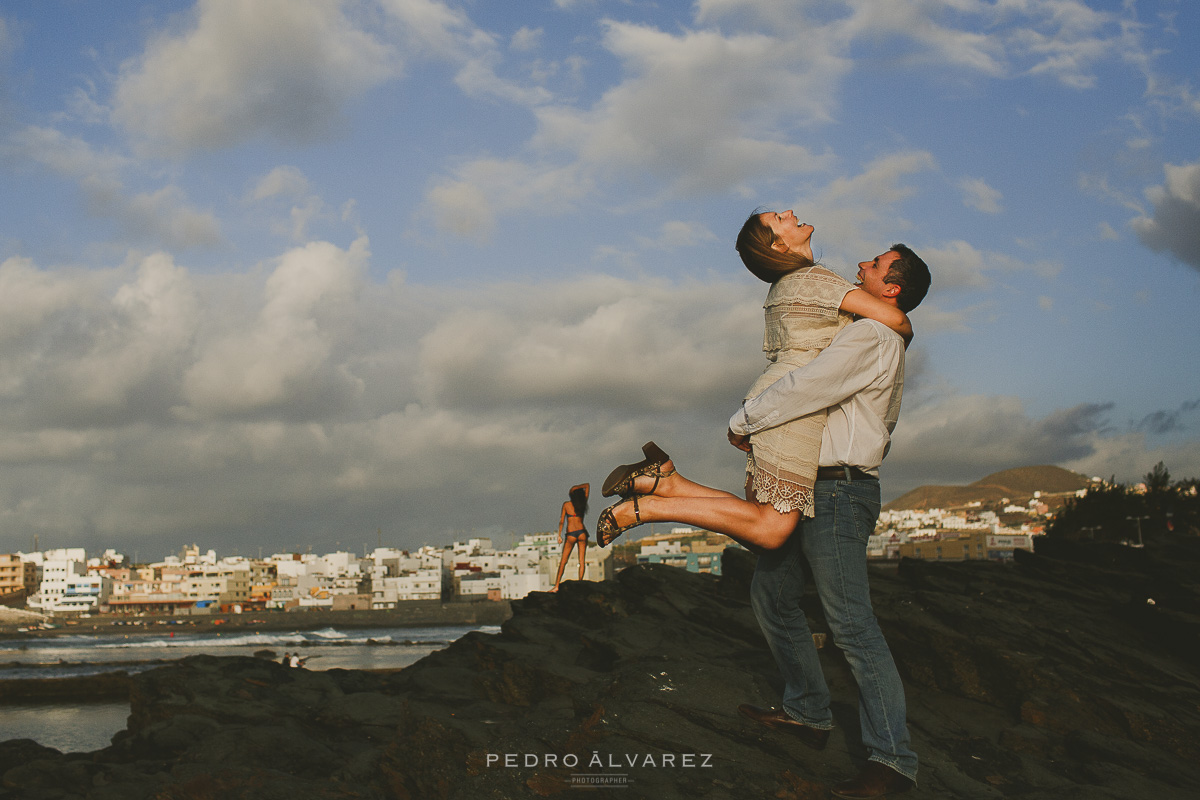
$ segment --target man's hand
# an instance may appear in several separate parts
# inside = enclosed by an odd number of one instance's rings
[[[734,433],[731,429],[727,429],[727,437],[730,444],[739,449],[746,452],[750,452],[751,448],[750,443],[750,437],[746,435]]]

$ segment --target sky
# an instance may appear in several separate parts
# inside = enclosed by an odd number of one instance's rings
[[[902,415],[881,474],[885,501],[923,484],[965,484],[1007,467],[1047,464],[1133,482],[1162,460],[1175,478],[1200,476],[1200,4],[1184,0],[226,0],[176,1],[0,0],[0,549],[115,548],[147,561],[195,542],[222,555],[437,545],[484,535],[504,547],[527,532],[551,530],[570,485],[601,480],[653,438],[689,477],[738,492],[745,459],[725,442],[726,422],[761,369],[763,284],[743,269],[732,246],[739,226],[755,208],[789,209],[815,226],[814,249],[826,266],[852,279],[858,263],[904,241],[930,263],[934,285],[913,319]],[[594,494],[587,524],[607,502]]]

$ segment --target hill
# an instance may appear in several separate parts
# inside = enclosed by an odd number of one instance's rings
[[[1000,503],[1005,497],[1015,504],[1024,504],[1037,492],[1050,494],[1072,492],[1086,487],[1090,481],[1086,476],[1052,465],[1013,468],[996,472],[965,486],[949,485],[923,485],[884,505],[885,510],[922,510],[930,508],[952,508],[977,502],[987,505]]]

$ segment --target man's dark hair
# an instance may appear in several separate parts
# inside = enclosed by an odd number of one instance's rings
[[[897,306],[906,313],[916,308],[922,301],[926,295],[931,283],[930,271],[924,261],[902,242],[891,245],[890,250],[896,252],[900,257],[892,262],[884,281],[899,286],[902,291],[896,296]]]

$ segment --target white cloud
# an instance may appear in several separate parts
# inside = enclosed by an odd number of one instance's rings
[[[309,181],[299,169],[287,165],[277,167],[261,178],[249,194],[249,199],[257,202],[281,200],[290,205],[286,220],[275,218],[271,226],[273,232],[284,235],[297,242],[303,242],[309,239],[309,227],[314,220],[331,218],[333,215],[319,196],[312,193]],[[343,221],[349,218],[353,202],[340,215]]]
[[[533,30],[527,26],[522,26],[518,31],[513,34],[510,43],[510,47],[514,50],[520,52],[531,52],[539,47],[544,34],[544,29],[540,27]]]
[[[806,147],[803,131],[820,129],[837,119],[840,83],[854,70],[858,49],[870,46],[872,61],[890,61],[911,69],[952,67],[958,74],[1010,79],[1026,74],[1047,74],[1072,87],[1090,86],[1094,66],[1105,60],[1142,56],[1135,26],[1123,26],[1120,15],[1097,12],[1078,0],[1026,0],[991,4],[978,2],[890,3],[850,0],[830,9],[760,0],[702,0],[694,5],[694,27],[670,31],[643,24],[605,20],[602,44],[620,63],[622,78],[590,105],[579,105],[499,78],[497,53],[491,49],[466,62],[457,79],[465,92],[484,92],[531,108],[538,126],[523,157],[487,157],[486,164],[507,163],[517,198],[536,196],[522,189],[546,175],[571,176],[597,188],[619,183],[629,191],[688,196],[748,188],[755,183],[810,174],[832,168],[835,154]],[[510,198],[508,184],[472,182],[469,164],[434,186],[430,202],[453,192],[492,219],[525,207]],[[961,185],[965,204],[986,213],[1002,212],[1001,194],[980,179],[967,179]]]
[[[585,196],[593,186],[589,176],[577,167],[536,167],[514,160],[480,159],[466,164],[457,171],[455,177],[439,181],[426,195],[427,213],[439,228],[482,241],[487,239],[494,227],[498,214],[541,207],[563,214],[574,209],[574,202]]]
[[[464,165],[431,189],[427,200],[435,217],[444,217],[456,202],[474,208],[482,219],[555,202],[569,208],[572,199],[612,181],[665,185],[673,193],[688,195],[723,190],[757,178],[796,175],[827,168],[832,160],[786,140],[780,129],[827,119],[837,78],[849,66],[809,40],[802,43],[761,35],[724,36],[711,30],[672,35],[649,27],[608,21],[605,25],[604,46],[621,61],[627,77],[587,109],[556,102],[543,90],[523,88],[495,77],[492,54],[467,63],[457,81],[466,91],[473,88],[532,107],[538,127],[529,144],[534,156],[523,159],[484,159]],[[762,80],[764,73],[776,76],[771,82]]]
[[[285,253],[266,282],[262,309],[247,327],[238,327],[209,343],[183,377],[183,394],[186,406],[176,410],[183,417],[250,414],[314,402],[337,405],[359,391],[361,385],[330,358],[350,322],[368,256],[366,240],[359,239],[345,252],[328,243],[315,242]]]
[[[929,296],[911,314],[914,326],[920,336],[941,332],[967,333],[982,324],[994,322],[997,316],[994,302],[986,301],[950,309],[937,299],[937,293],[944,288],[941,284],[940,262],[931,262],[932,282]]]
[[[497,74],[496,69],[501,60],[499,54],[489,53],[483,56],[468,59],[455,77],[455,83],[468,96],[488,95],[520,106],[533,106],[548,102],[552,96],[550,92],[540,87],[527,87],[513,81],[504,79]]]
[[[933,286],[937,291],[987,288],[992,285],[991,272],[1031,272],[1043,278],[1053,278],[1062,268],[1061,263],[1044,260],[1027,262],[999,252],[980,250],[965,241],[956,240],[939,247],[921,247],[920,254],[929,265],[933,276]]]
[[[35,268],[31,259],[15,257],[0,262],[0,343],[7,344],[13,340],[35,332],[47,323],[49,317],[77,306],[91,291],[90,282],[79,274],[45,272]]]
[[[644,247],[655,249],[671,250],[683,247],[692,247],[709,242],[718,241],[718,237],[702,223],[674,220],[663,223],[656,238],[639,237],[639,243]]]
[[[161,371],[174,369],[179,357],[189,350],[198,320],[198,299],[187,272],[174,264],[169,255],[155,254],[143,260],[133,281],[120,287],[113,297],[109,312],[102,317],[108,324],[97,329],[89,350],[76,359],[63,364],[56,379],[71,406],[87,411],[99,411],[124,416],[140,406],[137,394],[152,391],[148,384],[161,378]]]
[[[318,150],[278,157],[254,145],[227,163],[257,170],[230,189],[214,171],[200,180],[214,195],[241,196],[236,213],[262,214],[299,245],[253,268],[188,267],[178,254],[131,255],[127,264],[84,274],[14,257],[0,265],[0,513],[13,537],[37,530],[114,545],[139,535],[174,545],[198,535],[220,547],[221,530],[285,546],[383,527],[398,545],[439,542],[469,530],[523,530],[576,479],[598,480],[650,437],[667,446],[689,476],[736,490],[743,462],[723,441],[724,423],[760,367],[762,285],[742,274],[726,282],[706,272],[672,283],[584,275],[561,281],[465,281],[444,287],[412,285],[370,260],[366,242],[310,242],[315,221],[333,216],[299,166],[361,154]],[[969,331],[1001,308],[987,291],[1015,270],[1052,278],[1063,265],[984,250],[965,240],[923,242],[924,220],[911,219],[921,186],[938,181],[939,164],[918,131],[887,121],[860,144],[838,127],[843,82],[856,68],[885,70],[927,91],[974,92],[966,83],[1036,75],[1085,88],[1104,63],[1129,57],[1137,42],[1117,36],[1115,19],[1070,0],[790,3],[762,0],[702,0],[679,8],[611,5],[622,17],[672,19],[660,27],[563,15],[515,21],[498,36],[479,29],[466,14],[479,6],[410,0],[240,4],[204,0],[124,65],[111,96],[112,117],[154,152],[182,155],[262,138],[304,142],[334,132],[344,109],[418,58],[427,60],[415,98],[462,92],[471,115],[499,101],[528,112],[525,142],[512,140],[511,108],[485,140],[453,135],[440,174],[406,173],[441,228],[479,239],[517,212],[603,214],[605,200],[651,227],[606,236],[592,263],[636,275],[648,249],[665,264],[684,246],[731,252],[702,220],[729,216],[712,204],[788,204],[817,226],[817,249],[838,270],[899,240],[913,244],[934,269],[933,295],[915,314],[920,343],[932,331]],[[1199,451],[1182,415],[1175,450],[1107,428],[1102,400],[1038,417],[1009,397],[921,396],[922,350],[910,352],[910,394],[884,478],[894,495],[906,482],[966,481],[998,468],[1039,461],[1145,471],[1161,454],[1187,474]],[[182,159],[148,180],[146,163],[43,127],[9,137],[7,153],[78,182],[93,212],[118,221],[130,237],[176,248],[220,239],[215,218],[189,203],[181,188],[211,161]],[[1168,242],[1169,209],[1194,206],[1193,165],[1170,167],[1137,226]],[[959,187],[967,205],[991,214],[1015,203],[977,178]],[[107,111],[90,85],[67,100],[71,121],[94,121]],[[510,31],[522,22],[584,35],[543,48],[541,28]],[[1017,301],[1026,311],[1053,310],[1052,285]],[[419,252],[402,246],[395,261],[420,271]],[[1095,177],[1086,187],[1140,206]],[[326,165],[309,172],[326,180],[354,180]],[[2,243],[13,253],[28,247],[15,233]],[[1174,418],[1147,421],[1158,432]]]
[[[1148,445],[1144,434],[1136,432],[1097,438],[1092,452],[1076,460],[1064,462],[1062,466],[1090,476],[1098,476],[1106,479],[1115,475],[1120,481],[1128,483],[1137,482],[1160,461],[1166,465],[1175,479],[1188,478],[1200,476],[1200,450],[1195,439],[1180,439],[1172,443],[1154,447]]]
[[[987,214],[999,214],[1003,209],[1001,205],[1002,194],[981,179],[964,179],[958,184],[963,193],[963,204]]]
[[[1173,443],[1160,447],[1149,447],[1144,433],[1114,430],[1108,419],[1109,404],[1087,403],[1054,411],[1040,418],[1030,415],[1017,398],[1003,396],[963,395],[944,391],[921,398],[906,392],[904,408],[883,473],[884,489],[891,497],[925,483],[964,484],[993,472],[1017,465],[1056,464],[1090,476],[1135,481],[1161,459],[1178,477],[1200,475],[1200,453],[1194,433],[1178,435]]]
[[[257,0],[251,4],[233,0],[200,0],[183,31],[158,33],[140,56],[123,64],[113,97],[113,120],[145,142],[153,151],[180,155],[196,149],[219,149],[264,134],[286,142],[312,142],[336,128],[344,102],[398,72],[397,55],[375,36],[357,27],[344,12],[345,4],[307,0]]]
[[[198,536],[218,547],[236,546],[249,533],[265,547],[292,547],[380,527],[400,547],[442,542],[469,530],[526,531],[541,504],[553,509],[562,490],[578,480],[597,481],[651,437],[666,446],[689,477],[731,489],[739,487],[744,461],[723,439],[725,421],[765,362],[760,351],[763,286],[750,279],[708,283],[623,280],[594,274],[560,282],[412,286],[394,274],[382,283],[370,282],[366,241],[343,248],[319,241],[289,250],[259,272],[194,275],[161,253],[102,273],[40,270],[26,260],[8,259],[0,272],[0,509],[12,537],[54,530],[57,541],[164,551]],[[1107,430],[1104,406],[1091,404],[1032,418],[1015,399],[922,391],[920,350],[910,354],[910,391],[885,472],[885,488],[892,497],[919,483],[953,481],[1020,464],[1057,463],[1104,471],[1103,454],[1144,472],[1162,456],[1180,476],[1195,468],[1181,447],[1155,451]],[[928,309],[922,306],[920,328],[929,331]]]
[[[968,69],[990,76],[1002,76],[1005,71],[1005,49],[1001,38],[979,31],[966,30],[966,15],[983,9],[979,4],[958,4],[957,8],[940,3],[877,3],[861,0],[853,0],[847,4],[852,10],[849,16],[830,25],[830,33],[847,42],[860,39],[871,41],[890,40],[908,41],[912,47],[895,47],[895,58],[913,63],[933,63]],[[962,27],[941,23],[942,19],[960,23]],[[959,17],[955,12],[967,12]]]
[[[278,196],[294,198],[307,194],[309,190],[309,182],[302,172],[296,167],[284,165],[275,168],[269,173],[259,180],[251,194],[253,200],[261,200]]]
[[[711,30],[674,35],[643,26],[608,22],[603,43],[621,62],[628,77],[586,112],[563,106],[538,109],[539,129],[532,144],[539,149],[570,153],[592,166],[634,174],[648,170],[684,193],[725,188],[765,174],[781,177],[826,167],[828,160],[773,134],[777,126],[826,120],[834,86],[847,65],[813,42],[799,43],[761,35],[724,36]]]
[[[38,163],[63,177],[76,181],[84,194],[87,211],[96,217],[112,219],[119,223],[124,234],[139,242],[149,242],[175,248],[209,247],[222,242],[219,223],[211,212],[198,210],[189,204],[182,190],[172,184],[153,191],[128,194],[121,175],[135,166],[130,159],[113,153],[99,152],[82,139],[70,137],[53,128],[29,126],[11,134],[5,148],[12,155]]]
[[[1130,222],[1141,242],[1155,251],[1165,251],[1184,263],[1200,271],[1200,161],[1188,164],[1164,166],[1166,180],[1165,185],[1153,187],[1146,191],[1146,197],[1154,208],[1152,216],[1141,215]]]
[[[473,51],[477,52],[495,48],[495,38],[476,27],[465,13],[435,0],[380,0],[381,4],[396,26],[396,34],[407,53],[453,61],[461,60]]]
[[[815,251],[835,268],[839,264],[854,264],[874,257],[903,236],[912,224],[900,215],[900,205],[916,191],[907,181],[911,177],[936,168],[936,163],[929,153],[921,151],[903,151],[880,157],[865,165],[860,173],[834,178],[828,185],[810,188],[789,203],[798,218],[816,226],[813,241]],[[917,247],[923,258],[932,265],[923,247]]]
[[[408,543],[449,527],[518,522],[528,516],[529,491],[565,467],[595,471],[641,443],[651,427],[686,450],[699,419],[714,432],[761,367],[761,287],[750,282],[712,285],[639,284],[599,276],[553,285],[480,285],[470,289],[410,287],[398,280],[366,286],[366,241],[344,250],[320,241],[284,253],[265,275],[215,274],[198,281],[162,253],[104,274],[50,272],[13,258],[0,266],[5,316],[0,331],[7,341],[0,367],[0,503],[13,535],[53,528],[68,540],[91,532],[112,544],[142,536],[187,537],[190,531],[249,530],[271,544],[311,527],[401,526]],[[481,518],[459,501],[472,497],[489,510]],[[694,469],[712,468],[708,458],[693,458]]]
[[[490,295],[485,306],[464,308],[451,313],[421,340],[424,387],[440,406],[491,408],[514,402],[537,404],[566,403],[593,409],[614,408],[676,409],[733,391],[757,371],[755,363],[741,360],[730,340],[744,344],[757,340],[761,313],[755,285],[739,285],[731,298],[730,287],[640,285],[604,278],[540,290]],[[524,308],[541,309],[534,317],[522,314]]]
[[[100,124],[106,122],[111,113],[110,109],[95,99],[96,89],[89,80],[87,89],[76,87],[65,101],[69,111],[69,115],[65,114],[60,116],[69,116],[89,124]]]
[[[1047,75],[1072,88],[1085,89],[1095,86],[1094,66],[1108,59],[1144,60],[1137,24],[1130,24],[1118,13],[1096,10],[1081,0],[1017,0],[988,3],[975,0],[937,0],[933,2],[878,2],[874,0],[845,0],[839,5],[783,4],[768,0],[698,0],[697,19],[738,21],[748,17],[766,22],[771,29],[830,42],[846,53],[858,45],[871,47],[873,60],[884,58],[911,69],[930,65],[993,78],[1010,78],[1025,75]]]
[[[28,126],[12,133],[5,149],[18,158],[25,158],[43,165],[59,175],[86,182],[91,185],[120,187],[120,174],[133,163],[126,157],[109,152],[99,152],[83,139],[68,136],[53,127]]]
[[[887,479],[914,488],[913,476],[921,474],[920,482],[960,483],[963,475],[981,477],[995,471],[1018,465],[1060,464],[1079,461],[1093,455],[1104,436],[1108,406],[1099,404],[1082,404],[1072,408],[1055,411],[1040,419],[1031,418],[1017,397],[968,395],[940,392],[933,398],[918,398],[906,393],[904,410],[894,435],[892,449],[885,466]]]
[[[159,253],[141,259],[131,277],[125,269],[85,272],[46,272],[34,269],[30,263],[11,260],[0,267],[0,283],[12,305],[13,318],[5,328],[8,338],[0,382],[8,388],[4,412],[14,420],[39,421],[47,426],[73,428],[152,420],[170,398],[173,372],[190,347],[197,320],[197,300],[186,271],[175,266],[169,256]]]
[[[501,49],[494,35],[477,27],[465,13],[433,0],[380,0],[391,21],[388,31],[408,56],[432,59],[460,65],[454,82],[465,95],[475,97],[488,96],[521,106],[530,106],[548,102],[552,95],[541,87],[524,85],[501,76],[497,70],[504,64]],[[537,47],[541,31],[522,27],[511,39],[512,50],[519,52]]]
[[[138,193],[128,198],[100,193],[89,198],[89,209],[98,216],[108,210],[116,211],[126,230],[138,240],[159,241],[172,248],[207,247],[219,244],[222,240],[219,224],[212,212],[194,209],[187,202],[182,190],[175,186],[166,186],[155,191]]]

